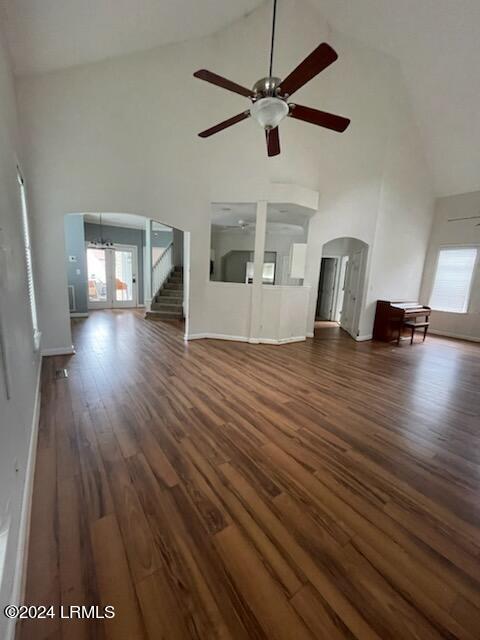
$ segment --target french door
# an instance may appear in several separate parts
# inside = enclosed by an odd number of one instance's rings
[[[87,245],[87,249],[88,307],[92,309],[102,308],[137,307],[137,247],[127,245],[116,245],[110,248],[101,248]]]

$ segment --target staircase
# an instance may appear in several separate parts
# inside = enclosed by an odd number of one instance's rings
[[[174,267],[169,276],[164,283],[153,299],[151,305],[151,311],[146,311],[146,318],[157,320],[166,320],[179,319],[183,318],[183,267]]]

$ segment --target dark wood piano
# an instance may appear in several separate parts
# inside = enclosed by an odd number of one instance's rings
[[[404,333],[411,331],[410,341],[413,343],[414,334],[416,329],[423,329],[423,339],[424,341],[428,330],[431,308],[418,302],[400,301],[395,302],[383,300],[378,300],[377,303],[373,334],[373,339],[386,342],[396,341],[399,343]]]

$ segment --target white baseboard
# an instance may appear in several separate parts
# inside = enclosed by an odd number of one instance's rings
[[[305,336],[295,336],[297,337],[293,337],[278,339],[260,339],[259,342],[265,344],[279,345],[297,342],[303,341],[307,340]]]
[[[440,331],[442,330],[429,329],[428,333],[429,333],[446,337],[474,342],[480,342],[480,337],[458,334],[450,332]]]
[[[367,334],[362,336],[357,336],[356,335],[355,340],[359,342],[363,341],[367,341],[372,340],[373,336],[373,334]]]
[[[234,341],[247,342],[251,344],[268,344],[277,345],[300,341],[304,341],[306,338],[302,336],[279,339],[249,338],[245,336],[235,336],[223,334],[207,333],[201,333],[197,334],[184,335],[184,339],[187,341],[206,338],[209,339],[216,339]]]
[[[206,338],[211,339],[215,339],[235,341],[248,342],[248,338],[244,336],[235,336],[223,334],[209,333],[199,333],[197,334],[193,334],[185,335],[184,338],[187,341]]]
[[[28,557],[28,552],[34,477],[36,457],[41,401],[40,387],[41,381],[41,359],[38,368],[34,409],[31,430],[22,501],[18,539],[17,554],[14,580],[11,598],[11,604],[18,606],[24,602],[26,581],[26,568]],[[7,629],[5,640],[13,640],[15,636],[16,620],[12,619]]]
[[[58,348],[52,348],[42,349],[41,355],[44,357],[62,355],[70,355],[75,354],[75,350],[73,345],[69,348],[60,347]]]
[[[314,332],[307,332],[306,335],[307,338],[313,338],[314,336]]]
[[[84,318],[89,317],[89,314],[86,312],[71,312],[70,315],[71,318]]]

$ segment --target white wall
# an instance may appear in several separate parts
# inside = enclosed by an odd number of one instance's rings
[[[480,191],[440,198],[436,200],[435,214],[423,278],[421,302],[428,305],[433,285],[437,258],[439,250],[442,245],[476,245],[480,248],[480,219],[476,219],[453,222],[448,222],[448,218],[463,218],[471,216],[478,216],[480,211]],[[480,340],[480,260],[478,260],[472,284],[469,308],[467,313],[463,314],[437,311],[432,311],[431,318],[431,329],[437,331],[459,337],[472,338]]]
[[[418,299],[424,258],[426,252],[433,211],[432,181],[419,144],[418,130],[413,117],[401,74],[395,62],[385,59],[382,66],[378,57],[371,50],[359,49],[357,60],[351,61],[352,67],[361,66],[359,81],[366,81],[366,90],[371,97],[375,96],[376,106],[369,103],[368,97],[356,88],[356,79],[348,78],[360,100],[353,103],[352,127],[357,119],[363,124],[357,134],[352,156],[346,163],[332,163],[330,171],[337,172],[337,176],[327,176],[324,188],[320,187],[322,195],[320,212],[310,223],[309,246],[309,280],[316,292],[318,288],[318,271],[323,242],[342,236],[356,237],[369,245],[363,305],[358,332],[360,336],[369,336],[372,331],[376,300],[381,298],[394,299]],[[310,322],[313,327],[316,300],[312,299],[310,306]],[[373,80],[365,70],[369,64],[378,75]],[[376,81],[380,81],[381,88],[371,86]]]
[[[261,305],[259,335],[260,341],[276,343],[288,342],[294,340],[304,339],[306,332],[306,320],[310,291],[309,287],[274,286],[262,285],[263,294]]]
[[[14,93],[8,58],[0,34],[0,322],[6,350],[5,356],[8,366],[11,397],[7,400],[4,373],[0,363],[0,533],[8,527],[8,536],[3,576],[0,571],[0,612],[8,602],[14,604],[19,596],[20,560],[26,521],[22,519],[22,505],[26,485],[30,443],[34,418],[39,361],[38,353],[34,353],[29,304],[27,296],[25,260],[19,188],[16,175],[17,155],[17,125]],[[13,627],[2,613],[0,617],[0,638],[9,638]]]
[[[321,192],[319,211],[310,222],[306,285],[312,285],[309,318],[313,325],[322,244],[338,236],[355,236],[372,246],[377,236],[381,245],[368,266],[368,313],[362,315],[363,333],[371,329],[375,296],[416,297],[431,216],[430,184],[398,64],[394,60],[331,31],[322,16],[304,0],[283,3],[279,14],[277,55],[273,72],[283,77],[322,40],[326,40],[339,52],[339,60],[298,92],[298,102],[351,117],[351,127],[340,135],[290,119],[281,124],[281,156],[266,158],[264,136],[256,123],[248,120],[207,140],[198,139],[197,132],[242,110],[249,104],[241,97],[192,78],[193,71],[204,66],[248,86],[267,72],[271,8],[265,5],[214,36],[120,58],[19,80],[18,92],[34,198],[36,225],[44,240],[39,248],[40,308],[47,347],[69,348],[71,340],[68,320],[65,273],[62,267],[63,215],[71,211],[100,210],[146,214],[169,225],[191,232],[190,332],[208,332],[221,321],[226,335],[233,332],[231,313],[220,319],[216,315],[223,302],[212,299],[220,293],[209,280],[209,237],[210,201],[251,202],[263,199],[270,182],[295,183]],[[235,317],[248,314],[242,296],[236,300]]]

